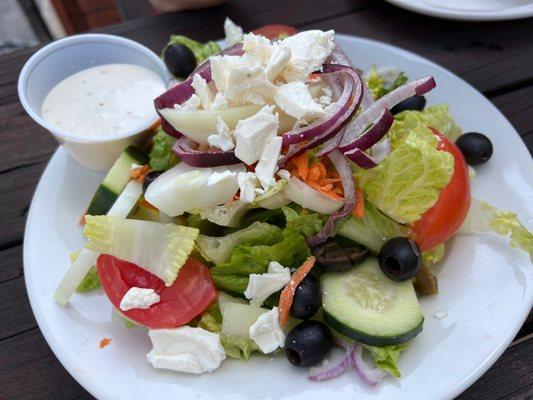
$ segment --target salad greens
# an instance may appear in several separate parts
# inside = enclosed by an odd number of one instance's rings
[[[517,215],[511,212],[498,209],[483,201],[472,198],[470,209],[466,219],[461,229],[461,233],[492,232],[502,236],[510,236],[510,246],[519,248],[527,253],[533,263],[533,233],[529,231],[518,219]]]
[[[299,213],[295,210],[287,206],[281,207],[286,219],[286,228],[293,231],[300,233],[307,238],[316,235],[321,230],[324,224],[323,218],[320,214],[308,211],[309,210],[304,209]]]
[[[167,45],[183,45],[190,49],[193,53],[195,57],[198,65],[199,64],[211,56],[216,54],[220,52],[221,48],[216,42],[212,41],[207,41],[206,43],[202,43],[182,35],[172,35],[169,40]],[[164,54],[165,47],[161,54]]]
[[[398,368],[397,363],[399,359],[401,352],[405,350],[408,346],[408,344],[401,344],[399,345],[392,345],[383,347],[379,347],[367,345],[363,345],[365,349],[369,351],[372,358],[376,366],[381,369],[388,372],[392,375],[397,378],[401,377],[401,374]]]
[[[435,204],[443,187],[447,185],[451,178],[454,168],[454,159],[450,153],[436,149],[438,140],[427,127],[419,125],[413,129],[397,147],[377,166],[371,169],[358,169],[356,175],[363,190],[369,201],[376,205],[380,210],[399,223],[411,223],[417,221],[425,211]]]
[[[96,268],[93,265],[79,284],[76,289],[76,293],[83,293],[91,291],[100,287],[100,282]],[[78,251],[70,254],[70,260],[72,264],[79,255],[80,251]]]
[[[366,85],[370,90],[372,94],[372,97],[376,100],[404,84],[408,81],[408,78],[403,71],[396,73],[394,79],[391,80],[393,81],[387,82],[391,79],[386,79],[379,72],[376,66],[374,65],[369,72],[365,78]]]
[[[195,241],[198,236],[198,229],[176,225],[137,220],[125,219],[108,216],[87,216],[84,232],[86,237],[91,240],[86,244],[86,248],[101,253],[109,254],[135,264],[140,265],[162,279],[168,287],[174,282],[180,269],[194,248]]]
[[[154,171],[165,171],[171,168],[177,164],[179,160],[172,150],[174,144],[176,139],[165,133],[161,127],[159,127],[155,135],[152,139],[152,147],[149,154],[149,162],[150,168]]]
[[[422,257],[423,263],[426,265],[437,263],[443,258],[445,251],[445,246],[442,242],[441,244],[437,246],[430,250],[423,252]]]

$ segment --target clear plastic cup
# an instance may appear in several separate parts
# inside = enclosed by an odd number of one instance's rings
[[[66,148],[71,156],[82,165],[93,170],[108,170],[125,147],[140,142],[150,129],[159,120],[156,115],[135,128],[112,136],[106,135],[98,135],[83,137],[54,127],[41,117],[41,110],[44,99],[53,87],[72,74],[94,66],[117,63],[138,65],[149,69],[158,74],[166,84],[169,80],[169,74],[160,57],[143,45],[128,39],[117,36],[104,34],[82,34],[61,39],[51,43],[38,51],[27,61],[20,74],[18,82],[18,92],[21,103],[33,120],[46,129]]]

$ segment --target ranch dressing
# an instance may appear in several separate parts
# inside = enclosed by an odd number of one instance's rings
[[[76,73],[68,77],[55,86],[47,95],[42,106],[41,115],[47,122],[64,131],[81,136],[89,137],[93,135],[116,135],[134,128],[149,120],[153,119],[156,115],[152,100],[165,91],[165,84],[159,75],[147,68],[130,64],[109,64],[89,68]]]

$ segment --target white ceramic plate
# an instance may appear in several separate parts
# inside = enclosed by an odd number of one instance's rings
[[[403,8],[426,15],[457,20],[482,21],[507,20],[527,18],[533,16],[533,0],[385,0],[391,3]]]
[[[84,242],[78,222],[103,175],[78,166],[61,147],[50,161],[37,188],[28,217],[24,245],[24,267],[26,283],[32,307],[40,327],[51,348],[68,371],[91,393],[99,399],[125,400],[150,398],[167,399],[347,399],[407,399],[451,399],[470,385],[490,367],[510,343],[529,312],[533,299],[533,270],[525,253],[508,247],[505,241],[495,237],[455,237],[449,245],[446,258],[438,269],[440,292],[438,296],[423,298],[421,302],[426,318],[424,329],[401,358],[400,366],[405,376],[399,380],[389,378],[377,388],[368,388],[353,372],[321,384],[306,380],[307,370],[294,368],[280,355],[274,358],[255,356],[246,364],[236,360],[225,361],[219,370],[211,374],[192,376],[153,369],[144,358],[151,346],[145,329],[127,329],[112,311],[112,307],[102,292],[74,296],[69,306],[64,308],[54,303],[52,295],[69,264],[68,254],[82,247]],[[427,96],[430,103],[450,102],[453,114],[464,129],[485,132],[494,143],[495,151],[493,158],[486,166],[479,168],[473,187],[474,196],[488,200],[496,206],[516,211],[531,229],[533,212],[533,161],[515,130],[492,104],[464,81],[429,61],[401,49],[365,39],[338,35],[339,42],[360,68],[367,69],[373,64],[394,65],[407,72],[412,79],[433,74],[439,87]],[[111,344],[102,350],[98,345],[103,336],[112,338]],[[447,313],[444,319],[435,318],[436,314]]]

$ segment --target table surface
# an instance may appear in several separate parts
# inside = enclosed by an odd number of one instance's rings
[[[136,40],[159,52],[171,33],[180,33],[201,40],[223,37],[222,24],[226,14],[247,30],[269,23],[284,23],[303,29],[319,28],[381,40],[413,51],[446,67],[470,83],[485,95],[503,112],[520,134],[531,152],[533,147],[533,20],[489,23],[466,23],[445,21],[417,15],[374,0],[299,0],[240,0],[206,10],[169,14],[127,22],[104,30]],[[17,77],[23,65],[32,53],[34,49],[0,57],[0,249],[0,345],[0,399],[93,399],[90,395],[66,372],[48,347],[34,319],[25,290],[22,265],[22,245],[24,226],[32,195],[48,160],[57,147],[57,143],[25,114],[17,96]],[[458,399],[533,399],[533,375],[531,371],[533,356],[533,313],[526,322],[514,341],[496,364],[477,382]]]

